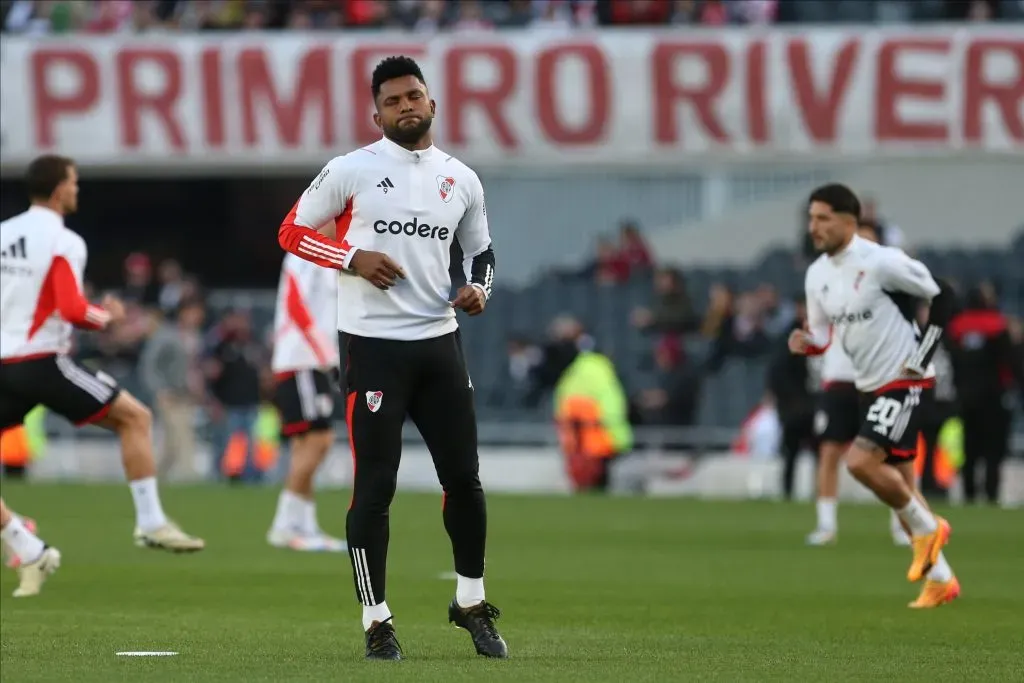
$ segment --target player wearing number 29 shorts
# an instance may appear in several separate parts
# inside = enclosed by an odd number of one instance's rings
[[[856,195],[844,185],[830,184],[817,188],[808,199],[809,231],[815,246],[823,255],[808,268],[805,283],[809,330],[792,332],[788,343],[793,354],[819,354],[838,343],[853,364],[855,385],[862,394],[863,422],[846,454],[847,467],[853,476],[893,510],[912,537],[913,559],[906,578],[914,582],[927,578],[924,588],[911,607],[936,607],[959,596],[960,587],[942,552],[951,530],[947,521],[933,514],[916,490],[913,459],[923,409],[932,398],[936,370],[931,362],[955,306],[953,290],[935,281],[927,267],[900,250],[879,245],[856,235],[862,207]],[[917,306],[924,300],[930,307],[926,329],[922,332],[915,321]]]

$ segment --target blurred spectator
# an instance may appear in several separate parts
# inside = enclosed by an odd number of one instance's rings
[[[454,19],[450,27],[457,31],[468,32],[491,31],[495,25],[485,16],[481,3],[477,0],[458,0],[455,5]]]
[[[522,335],[513,335],[507,340],[505,364],[500,380],[495,386],[489,403],[495,406],[508,407],[525,407],[530,399],[536,396],[533,392],[535,381],[534,376],[536,369],[543,360],[543,351]]]
[[[553,390],[559,379],[572,362],[581,349],[590,350],[594,345],[593,339],[585,333],[582,324],[576,319],[566,314],[553,320],[549,327],[549,340],[542,348],[540,362],[535,365],[533,372],[533,385],[525,400],[527,405],[535,406]]]
[[[218,464],[217,471],[232,480],[255,481],[261,477],[256,465],[251,436],[256,422],[268,365],[268,352],[254,336],[250,317],[247,311],[230,311],[224,316],[213,334],[214,341],[205,365],[210,395],[214,402],[212,409],[214,421],[213,445]]]
[[[158,285],[157,302],[162,312],[166,315],[173,313],[178,307],[182,300],[182,295],[185,290],[184,277],[180,264],[175,259],[168,259],[161,262],[158,271]]]
[[[775,338],[789,333],[796,313],[796,308],[794,303],[790,301],[780,302],[778,292],[774,286],[763,282],[753,293],[764,318],[764,325],[765,333],[770,337]]]
[[[147,255],[140,253],[133,253],[127,257],[124,264],[125,272],[125,283],[121,293],[121,298],[127,303],[134,303],[144,306],[152,306],[158,304],[159,290],[153,279],[151,260]]]
[[[648,246],[640,230],[639,224],[632,220],[625,220],[620,225],[620,243],[619,248],[622,260],[628,265],[631,275],[649,269],[653,266],[653,259]]]
[[[605,236],[598,239],[596,251],[596,259],[592,267],[595,279],[598,284],[618,284],[626,282],[630,275],[630,267],[623,254],[616,244]]]
[[[140,362],[141,378],[154,399],[156,411],[164,431],[163,446],[158,465],[159,476],[163,477],[172,472],[181,475],[193,475],[196,470],[196,449],[195,418],[205,392],[202,373],[200,369],[201,329],[205,313],[201,302],[185,300],[178,308],[175,322],[164,323],[151,337],[144,348]]]
[[[988,283],[983,283],[969,291],[964,310],[953,319],[948,327],[957,392],[961,402],[961,418],[963,422],[965,462],[961,471],[965,501],[973,502],[976,496],[978,468],[984,462],[984,489],[988,502],[998,504],[1002,462],[1008,452],[1012,410],[1011,389],[1015,389],[1024,398],[1024,362],[1015,347],[1006,317],[999,311],[994,288]]]
[[[788,335],[791,330],[803,328],[806,318],[806,308],[802,299],[794,304],[794,317],[775,343],[768,368],[767,387],[774,398],[774,404],[782,429],[780,450],[784,460],[782,486],[784,498],[788,501],[792,497],[797,460],[799,455],[805,448],[810,447],[814,438],[814,392],[816,385],[806,356],[792,354],[788,347]]]
[[[695,421],[700,396],[701,380],[700,374],[693,365],[685,361],[678,346],[673,344],[666,338],[656,346],[654,354],[655,363],[659,373],[656,386],[641,391],[636,400],[641,423],[645,425],[680,427],[693,425]],[[668,442],[662,446],[670,450],[686,445],[681,443]]]
[[[632,324],[640,330],[678,335],[694,331],[698,328],[699,318],[694,309],[687,291],[683,274],[677,268],[665,267],[657,270],[654,277],[654,290],[655,298],[650,308],[636,308],[632,314]]]
[[[769,349],[771,342],[765,330],[764,313],[761,309],[757,296],[753,292],[744,293],[734,298],[727,289],[725,295],[719,294],[715,295],[718,301],[712,314],[718,325],[706,322],[705,333],[713,339],[712,350],[708,360],[707,369],[712,372],[719,370],[727,358],[734,357],[752,358],[765,354]]]

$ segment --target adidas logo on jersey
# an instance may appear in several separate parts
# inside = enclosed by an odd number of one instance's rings
[[[387,176],[381,182],[377,184],[377,187],[382,189],[385,194],[387,193],[389,189],[393,189],[395,187],[392,182]]]
[[[7,248],[0,250],[0,258],[27,258],[26,245],[26,238],[22,235],[18,240],[7,247]]]

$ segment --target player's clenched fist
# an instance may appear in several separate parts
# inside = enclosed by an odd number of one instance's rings
[[[125,310],[124,305],[118,298],[113,295],[108,294],[102,299],[101,306],[110,316],[110,323],[117,323],[124,319],[125,315]]]
[[[386,290],[395,285],[397,278],[405,279],[406,276],[402,268],[382,252],[370,251],[360,249],[353,256],[348,267],[361,277],[365,279],[381,290]]]
[[[456,297],[451,303],[452,307],[463,310],[471,316],[477,315],[483,312],[486,304],[486,298],[481,288],[473,285],[465,285],[458,290]]]
[[[791,353],[799,355],[805,355],[811,345],[809,334],[804,330],[796,329],[791,332],[788,341],[788,346]]]

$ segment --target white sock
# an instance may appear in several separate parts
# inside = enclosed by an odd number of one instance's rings
[[[938,525],[936,519],[927,507],[919,500],[914,496],[912,496],[909,503],[903,508],[896,511],[902,521],[906,523],[913,535],[924,535],[932,533],[938,529]]]
[[[382,623],[393,616],[385,601],[372,606],[363,606],[363,613],[362,618],[364,631],[368,631],[375,622]]]
[[[822,530],[835,531],[837,528],[837,500],[834,498],[818,498],[816,503],[817,517],[817,529]]]
[[[165,526],[168,521],[161,504],[155,476],[129,482],[136,513],[136,525],[144,532],[150,532]]]
[[[483,578],[468,578],[457,574],[456,601],[459,607],[466,608],[479,604],[485,600],[485,595]]]
[[[30,564],[39,559],[45,548],[43,541],[25,528],[20,518],[14,516],[0,533],[0,537],[11,549],[18,558],[22,564]]]
[[[277,507],[273,523],[273,529],[280,531],[304,531],[303,524],[303,499],[289,490],[282,490],[279,496]]]
[[[906,531],[900,521],[900,517],[895,510],[890,508],[890,525],[891,533],[895,536],[906,536]]]
[[[316,511],[316,504],[312,500],[308,500],[302,499],[301,526],[304,532],[308,534],[313,535],[320,533]]]
[[[927,574],[927,579],[944,583],[952,580],[954,575],[951,567],[942,553],[940,553],[938,559]]]

